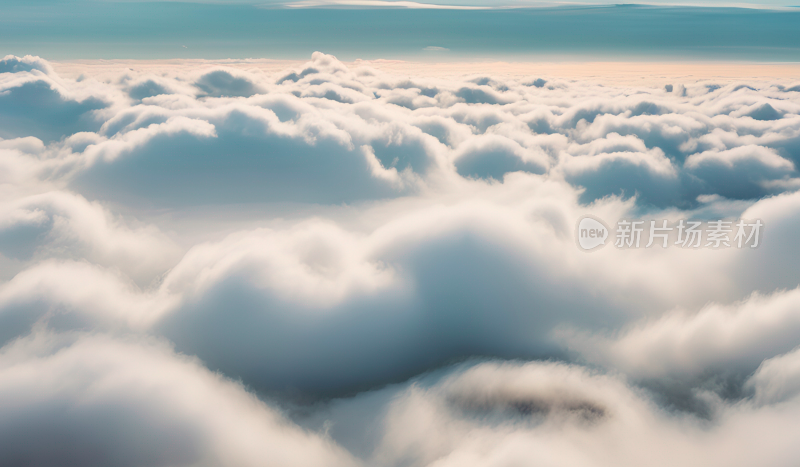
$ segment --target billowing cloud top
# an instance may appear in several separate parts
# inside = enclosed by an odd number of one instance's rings
[[[612,85],[547,76],[467,76],[456,78],[393,74],[316,52],[308,63],[278,72],[210,63],[198,68],[111,66],[87,68],[74,80],[41,58],[6,56],[0,63],[0,440],[0,464],[7,465],[567,465],[793,465],[799,460],[794,439],[800,407],[800,297],[796,233],[800,225],[800,82],[670,82],[657,87]],[[757,220],[765,225],[759,248],[602,248],[588,255],[576,245],[574,226],[586,214],[613,225],[618,219]]]

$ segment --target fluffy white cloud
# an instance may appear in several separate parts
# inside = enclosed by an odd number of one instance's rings
[[[771,456],[758,462],[779,466],[797,461],[789,438],[771,427],[792,427],[797,414],[798,256],[795,243],[800,215],[800,102],[790,83],[685,83],[672,90],[502,76],[439,78],[394,75],[317,53],[304,66],[273,72],[234,63],[187,68],[103,69],[74,80],[60,77],[44,59],[8,56],[0,62],[0,346],[1,431],[22,439],[46,426],[52,450],[36,450],[31,442],[0,450],[0,461],[46,464],[57,458],[87,465],[118,463],[161,465],[359,465],[640,465],[656,458],[665,465],[753,465],[758,455],[741,444],[757,437]],[[613,224],[620,219],[746,219],[764,222],[759,248],[613,248],[585,254],[574,242],[575,223],[586,213]],[[496,360],[451,365],[465,357]]]
[[[565,176],[573,185],[585,187],[584,202],[611,194],[638,195],[639,203],[688,207],[698,195],[718,193],[730,198],[754,199],[779,190],[794,178],[800,131],[797,104],[776,86],[708,85],[704,83],[684,87],[685,93],[565,83],[529,86],[522,81],[486,77],[462,81],[424,78],[400,79],[365,67],[349,68],[328,55],[316,53],[308,64],[294,72],[269,75],[257,70],[213,67],[186,75],[125,72],[118,78],[62,80],[45,61],[29,57],[4,59],[2,117],[8,120],[3,138],[36,136],[49,142],[88,129],[104,138],[81,145],[53,143],[47,152],[59,156],[47,164],[70,166],[71,187],[101,197],[149,197],[161,204],[188,203],[273,201],[340,202],[408,194],[424,186],[444,189],[460,176],[500,180],[506,172],[525,171]],[[775,112],[772,119],[756,119],[750,114],[767,106]],[[263,190],[246,189],[256,183],[253,173],[263,176]]]
[[[355,466],[360,464],[343,450],[324,438],[295,427],[277,411],[246,392],[243,387],[205,369],[197,359],[175,354],[165,343],[151,340],[115,339],[104,336],[68,336],[39,332],[3,348],[0,354],[1,433],[5,441],[0,453],[2,464],[73,465],[97,466],[104,465],[243,465]]]
[[[565,336],[571,345],[589,360],[619,369],[638,378],[694,378],[710,371],[752,373],[763,360],[791,350],[796,344],[796,337],[800,329],[800,288],[767,296],[755,295],[733,306],[710,305],[695,313],[674,311],[653,320],[635,325],[613,338],[606,338],[569,334]]]
[[[660,466],[681,465],[700,466],[722,462],[726,465],[745,466],[760,462],[772,465],[790,465],[796,457],[790,432],[799,408],[797,397],[788,397],[778,404],[751,402],[728,403],[708,394],[704,395],[714,406],[713,424],[690,415],[662,410],[647,393],[626,383],[624,379],[574,366],[555,363],[484,362],[465,364],[420,378],[411,383],[336,402],[304,423],[313,426],[327,426],[332,437],[355,452],[361,452],[373,464],[388,465],[487,466],[520,465],[618,466],[646,464]],[[358,414],[367,411],[381,415],[380,419],[365,426]]]
[[[81,196],[64,192],[55,191],[21,198],[0,206],[0,251],[5,257],[27,260],[33,258],[59,258],[84,259],[103,266],[118,268],[135,280],[146,280],[170,267],[179,257],[178,247],[152,224],[130,228],[126,226],[98,203],[91,203]]]
[[[747,386],[753,389],[756,403],[764,404],[784,402],[793,398],[800,392],[800,349],[795,348],[792,352],[765,360],[761,364],[755,373],[747,382]]]

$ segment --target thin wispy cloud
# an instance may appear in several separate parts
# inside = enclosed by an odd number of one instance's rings
[[[321,7],[342,6],[359,7],[384,8],[432,9],[451,10],[482,10],[494,8],[490,6],[480,6],[458,5],[423,3],[399,0],[301,0],[282,4],[288,8],[308,8]]]

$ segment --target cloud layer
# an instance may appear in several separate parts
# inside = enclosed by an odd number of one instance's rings
[[[316,52],[304,66],[275,73],[213,64],[190,71],[121,68],[67,80],[41,58],[6,56],[0,63],[0,404],[0,438],[16,440],[0,450],[0,463],[99,465],[643,465],[792,465],[798,461],[790,433],[797,430],[800,318],[796,238],[800,215],[800,94],[795,82],[685,82],[657,88],[616,86],[548,77],[466,76],[459,79],[393,75]],[[712,220],[759,219],[765,227],[759,248],[660,248],[579,250],[574,236],[577,220],[588,213],[613,225],[620,219]]]

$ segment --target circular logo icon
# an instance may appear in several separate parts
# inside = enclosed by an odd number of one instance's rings
[[[576,240],[579,247],[585,251],[593,251],[601,248],[605,245],[610,233],[609,230],[603,221],[591,215],[585,215],[578,220],[576,231]]]

